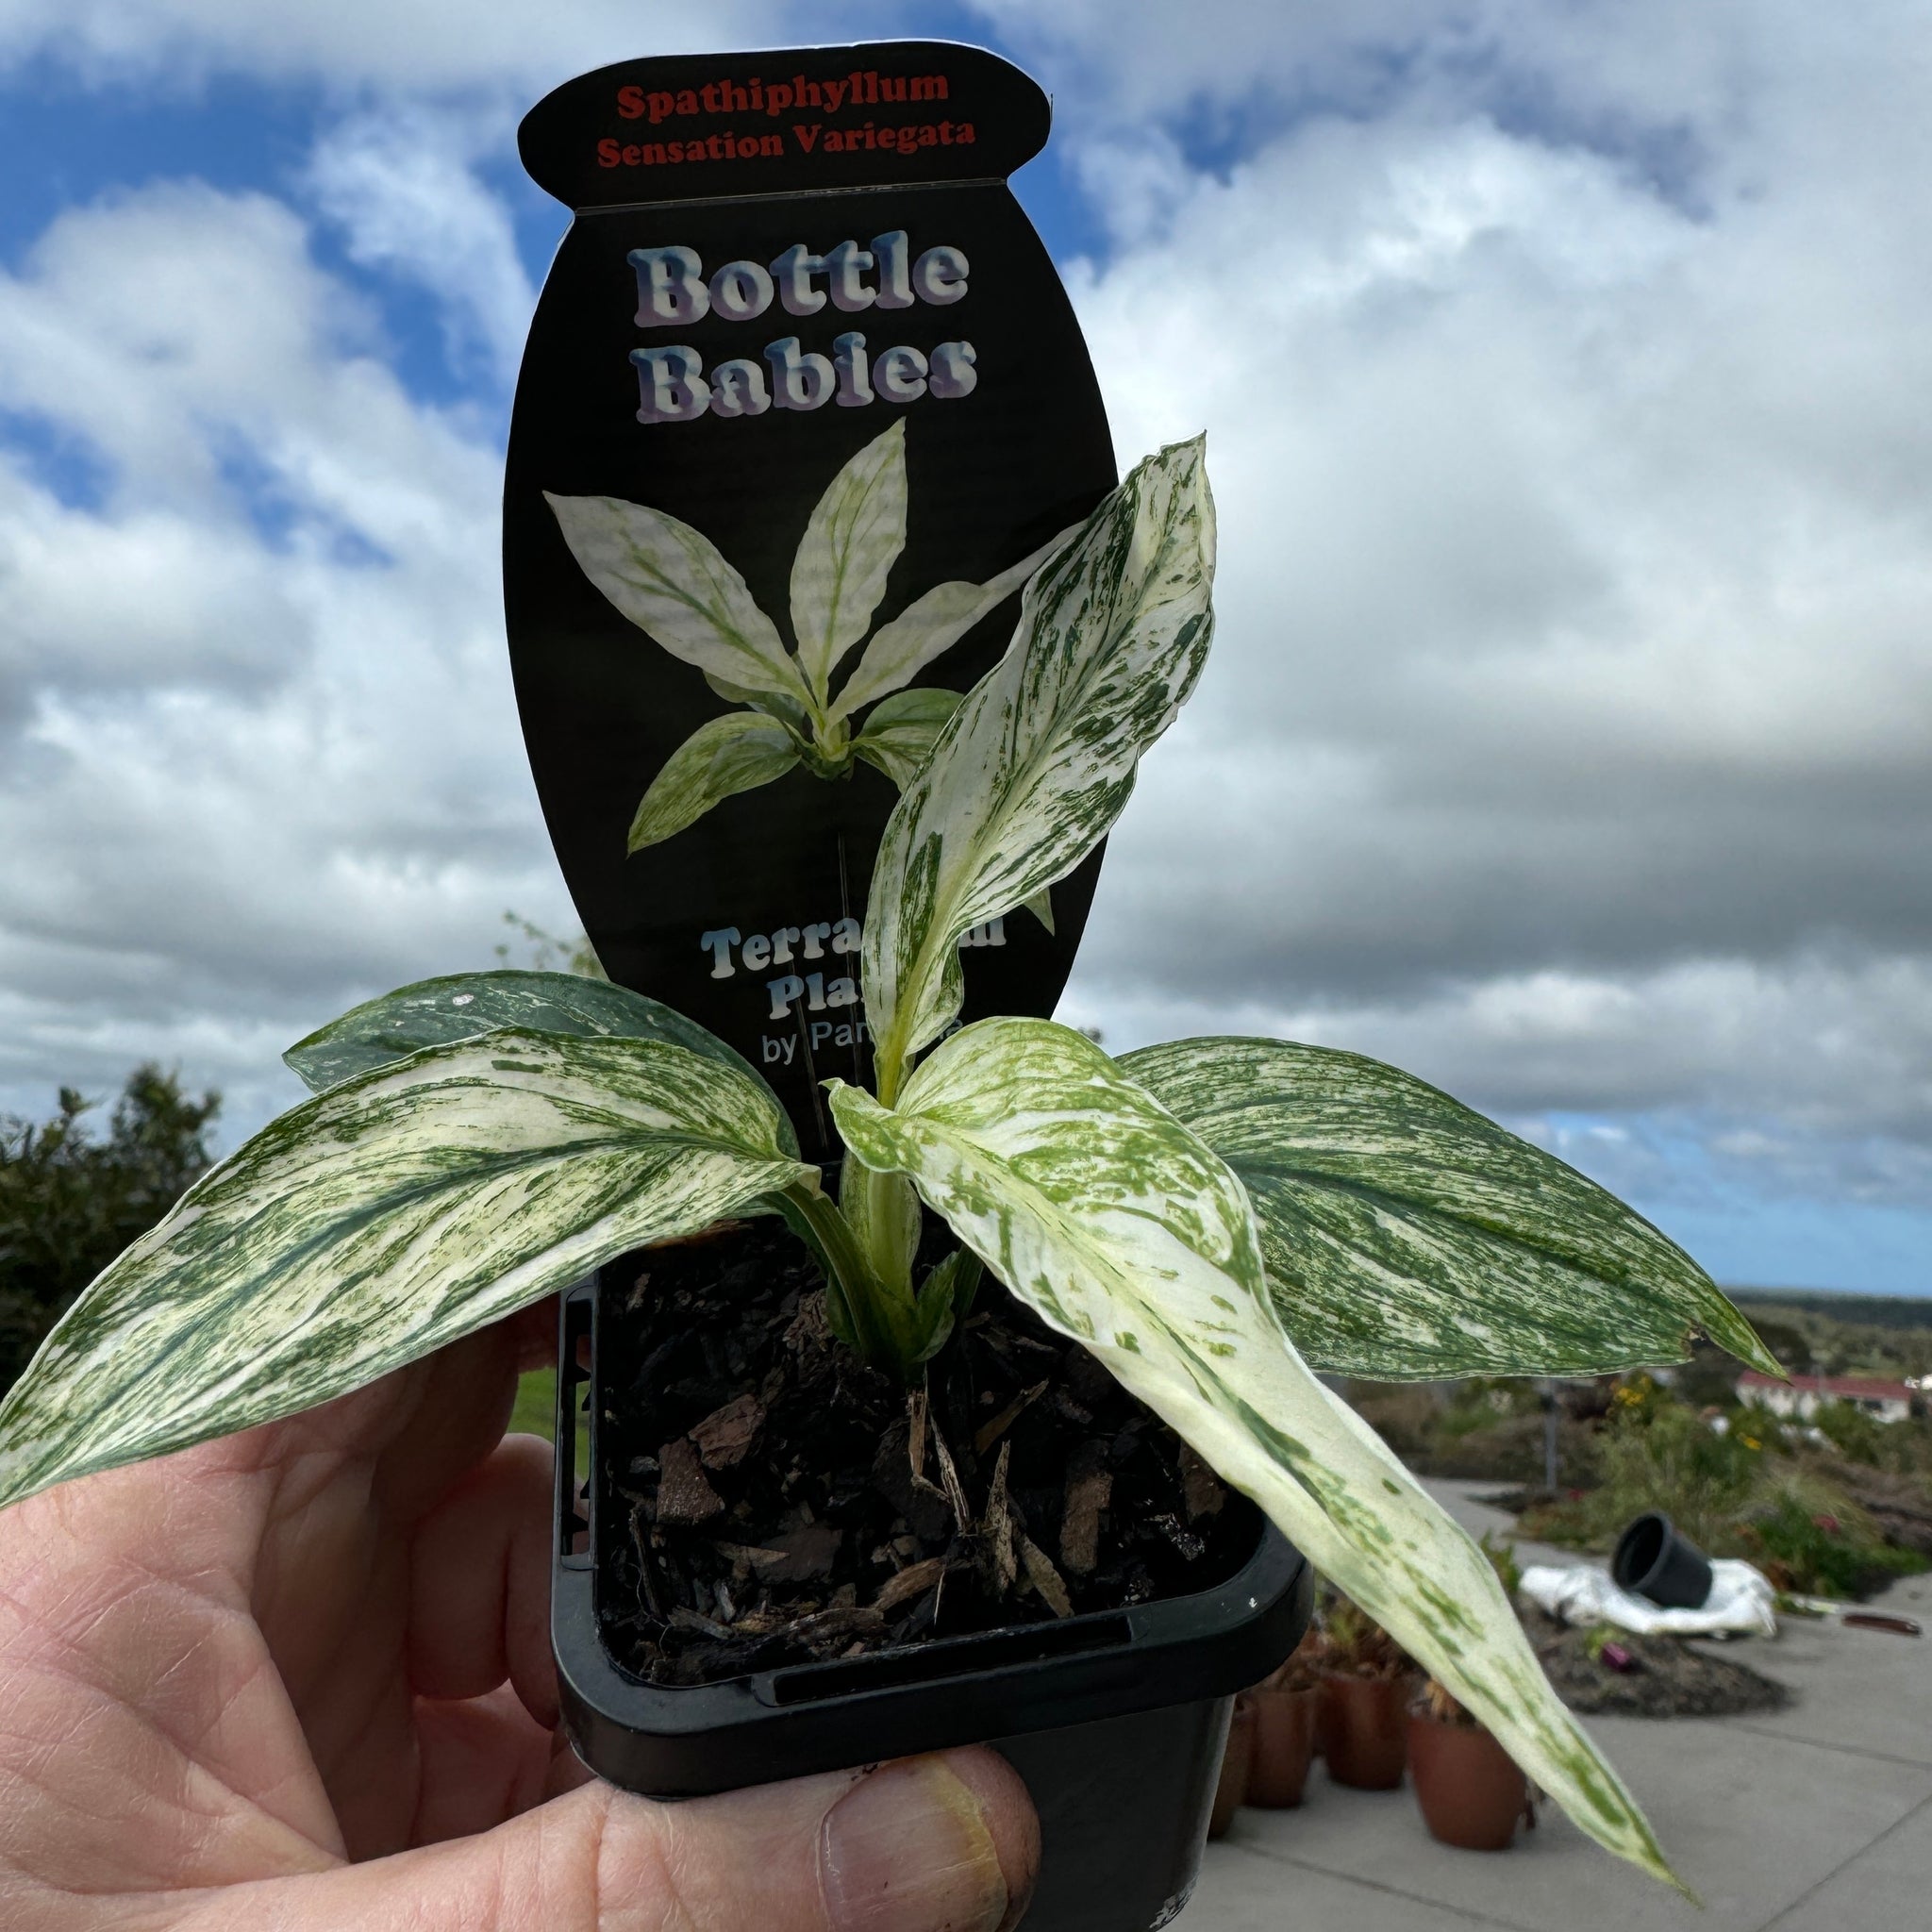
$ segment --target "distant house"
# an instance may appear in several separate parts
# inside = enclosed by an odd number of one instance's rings
[[[1740,1401],[1757,1404],[1782,1417],[1809,1421],[1823,1403],[1837,1401],[1851,1403],[1887,1424],[1908,1419],[1915,1391],[1907,1383],[1871,1377],[1794,1374],[1789,1384],[1755,1371],[1745,1371],[1740,1377],[1736,1389]]]

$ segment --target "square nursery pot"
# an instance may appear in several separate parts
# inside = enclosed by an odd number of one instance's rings
[[[600,1522],[596,1474],[606,1403],[598,1371],[598,1328],[630,1274],[620,1260],[565,1295],[561,1307],[552,1632],[566,1734],[589,1768],[616,1786],[660,1799],[683,1798],[970,1743],[991,1743],[1022,1774],[1041,1817],[1043,1857],[1027,1932],[1139,1932],[1167,1924],[1184,1905],[1198,1871],[1235,1691],[1265,1675],[1296,1647],[1310,1615],[1313,1577],[1306,1559],[1255,1511],[1253,1553],[1232,1577],[1198,1593],[823,1662],[799,1664],[698,1686],[652,1685],[619,1665],[605,1643],[597,1612],[600,1535],[628,1534],[628,1525]],[[591,1470],[575,1467],[581,1394],[587,1383]]]

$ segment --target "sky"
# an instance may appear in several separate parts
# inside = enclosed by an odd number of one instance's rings
[[[417,976],[493,963],[507,908],[558,933],[575,929],[524,760],[502,635],[495,517],[510,391],[535,292],[568,216],[521,175],[512,143],[520,112],[571,74],[634,54],[921,35],[978,41],[1022,63],[1055,95],[1054,143],[1014,181],[1075,297],[1124,459],[1206,427],[1221,526],[1217,646],[1196,698],[1146,765],[1111,852],[1063,1017],[1100,1027],[1111,1049],[1198,1032],[1275,1033],[1390,1058],[1502,1119],[1626,1195],[1727,1283],[1932,1291],[1932,16],[1912,0],[1830,10],[1810,0],[963,0],[952,6],[379,0],[0,0],[0,1112],[45,1114],[61,1084],[106,1095],[144,1058],[224,1091],[226,1145],[300,1096],[281,1048],[356,1001]]]

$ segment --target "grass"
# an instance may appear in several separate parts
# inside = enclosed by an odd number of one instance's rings
[[[525,1433],[554,1441],[556,1426],[556,1369],[544,1368],[525,1373],[520,1379],[508,1433]],[[584,1417],[580,1399],[576,1448],[576,1466],[580,1481],[589,1469],[588,1424]]]
[[[520,1379],[508,1432],[530,1434],[551,1439],[555,1432],[556,1372],[553,1367],[527,1372]]]

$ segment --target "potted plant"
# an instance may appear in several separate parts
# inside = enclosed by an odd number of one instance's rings
[[[1523,1773],[1492,1736],[1433,1677],[1407,1714],[1407,1758],[1419,1805],[1430,1834],[1441,1842],[1472,1850],[1501,1850],[1512,1843],[1519,1822],[1535,1823],[1528,1788]]]
[[[1416,1079],[1357,1055],[1270,1040],[1192,1040],[1112,1058],[1083,1034],[1045,1020],[988,1019],[959,1030],[963,935],[1036,899],[1091,854],[1125,806],[1139,759],[1193,689],[1209,644],[1213,518],[1198,441],[1145,459],[1028,583],[1009,650],[952,711],[893,808],[874,869],[858,957],[874,1084],[824,1083],[846,1153],[835,1192],[756,1071],[701,1028],[632,991],[558,975],[494,973],[421,983],[359,1008],[291,1051],[315,1093],[220,1164],[86,1291],[0,1407],[0,1505],[64,1480],[319,1404],[601,1269],[596,1307],[657,1289],[610,1276],[614,1260],[737,1218],[786,1223],[823,1281],[805,1339],[899,1391],[908,1484],[920,1405],[996,1303],[1121,1385],[1432,1671],[1592,1837],[1662,1877],[1670,1868],[1635,1803],[1550,1689],[1487,1561],[1317,1373],[1424,1379],[1465,1374],[1581,1374],[1682,1357],[1695,1330],[1772,1369],[1751,1328],[1689,1257],[1591,1182]],[[982,1494],[954,1496],[935,1438],[918,1474],[978,1539],[991,1574],[1013,1574],[1021,1645],[1039,1662],[1076,1641],[1084,1690],[1043,1706],[1061,1727],[1141,1682],[1140,1705],[1209,1703],[1191,1747],[1212,1775],[1223,1707],[1186,1674],[1186,1635],[1171,1629],[1172,1688],[1135,1663],[1132,1604],[1110,1652],[1057,1615],[1031,1503],[998,1508],[998,1443]],[[750,1420],[698,1416],[677,1438],[619,1442],[593,1411],[591,1449],[653,1501],[647,1533],[719,1491],[703,1454]],[[891,1676],[844,1705],[840,1738],[857,1761],[919,1746],[905,1688],[924,1674],[948,1728],[972,1716],[974,1675],[929,1672],[914,1629],[887,1645]],[[879,1624],[853,1614],[831,1670],[877,1664]],[[1010,1683],[978,1735],[1009,1736],[1024,1698]],[[731,1731],[688,1722],[707,1752],[737,1749]],[[832,1591],[818,1615],[883,1610]],[[1208,1785],[1175,1828],[1200,1840]],[[732,1627],[711,1582],[708,1623]],[[928,1213],[958,1245],[939,1254]]]
[[[1533,1804],[1527,1781],[1504,1748],[1433,1676],[1407,1713],[1407,1753],[1418,1802],[1430,1833],[1441,1842],[1473,1850],[1501,1850],[1512,1843],[1519,1822],[1534,1825]],[[1511,1544],[1496,1541],[1485,1531],[1478,1545],[1493,1566],[1503,1594],[1513,1604],[1523,1574]]]
[[[1295,1653],[1255,1689],[1256,1726],[1247,1792],[1243,1803],[1262,1808],[1291,1808],[1301,1805],[1314,1751],[1317,1709],[1322,1674],[1323,1639],[1312,1630]]]
[[[1414,1691],[1416,1666],[1388,1631],[1345,1597],[1337,1594],[1324,1608],[1319,1690],[1321,1732],[1329,1774],[1336,1783],[1357,1789],[1387,1790],[1401,1785],[1406,1762],[1405,1712]]]

